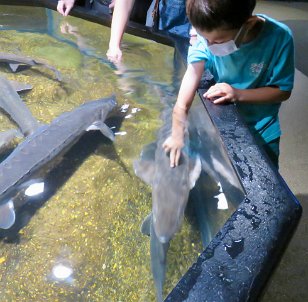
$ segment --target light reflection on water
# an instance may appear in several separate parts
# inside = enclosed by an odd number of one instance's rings
[[[150,269],[149,237],[141,235],[140,228],[141,222],[151,209],[151,189],[134,175],[132,164],[144,146],[155,141],[157,131],[161,125],[160,115],[163,105],[160,101],[161,93],[168,93],[170,105],[175,101],[178,82],[174,84],[173,49],[131,36],[124,36],[124,63],[117,68],[108,62],[105,57],[109,36],[109,29],[71,17],[63,18],[54,12],[39,8],[23,8],[0,6],[4,16],[0,38],[0,51],[21,54],[45,60],[61,72],[64,81],[58,82],[51,72],[36,67],[14,74],[2,65],[0,72],[8,78],[32,84],[33,90],[22,96],[34,116],[42,123],[48,123],[63,112],[71,110],[85,101],[108,96],[115,93],[119,105],[126,116],[120,123],[110,122],[118,134],[114,143],[110,142],[99,133],[87,133],[44,178],[45,190],[43,196],[27,198],[27,203],[17,211],[17,222],[10,231],[0,231],[0,291],[1,301],[155,301],[154,287]],[[199,234],[186,219],[181,231],[172,241],[168,256],[168,267],[165,288],[166,295],[196,259],[202,248]],[[210,236],[214,235],[236,207],[231,202],[228,211],[217,211],[217,200],[214,196],[220,193],[220,188],[208,175],[204,175],[194,194],[198,192],[208,195],[211,204],[207,205]],[[17,127],[5,116],[0,115],[1,130]],[[195,203],[200,206],[200,199]]]

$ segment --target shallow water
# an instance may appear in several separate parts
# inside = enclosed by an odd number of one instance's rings
[[[127,35],[124,39],[124,63],[117,68],[108,62],[105,56],[109,37],[109,29],[98,25],[71,17],[63,18],[54,12],[39,8],[23,8],[0,6],[1,23],[0,40],[0,52],[20,54],[45,61],[59,70],[63,78],[61,82],[57,81],[53,72],[43,67],[33,67],[14,74],[4,65],[0,65],[0,74],[10,79],[31,84],[34,88],[29,92],[23,93],[22,97],[35,117],[42,123],[48,123],[62,113],[71,110],[84,102],[115,94],[120,107],[126,104],[126,117],[119,123],[115,123],[117,135],[113,144],[98,133],[89,133],[84,136],[45,177],[47,190],[42,196],[31,199],[17,211],[17,221],[10,231],[0,231],[0,301],[155,301],[155,295],[150,266],[149,237],[140,234],[140,224],[151,209],[151,188],[135,176],[132,165],[145,145],[155,141],[157,131],[161,125],[160,114],[166,104],[162,103],[161,95],[168,94],[168,107],[175,103],[180,75],[173,67],[173,49],[153,42]],[[202,248],[200,236],[190,219],[185,219],[182,229],[173,239],[168,254],[168,266],[164,294],[168,293],[196,259]],[[213,237],[237,206],[239,195],[226,193],[229,203],[228,210],[217,210],[217,197],[220,186],[204,172],[193,195],[204,194],[207,204],[202,205],[207,211],[207,226],[210,233]],[[0,114],[0,131],[17,127],[8,117]],[[215,154],[222,152],[220,158],[229,164],[223,151],[216,147]],[[214,149],[213,137],[203,138]],[[215,128],[209,134],[215,137]]]

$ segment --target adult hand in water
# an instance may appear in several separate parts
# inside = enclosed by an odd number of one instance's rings
[[[109,61],[110,61],[115,64],[121,62],[122,58],[122,52],[120,48],[121,47],[109,47],[109,48],[106,54]]]

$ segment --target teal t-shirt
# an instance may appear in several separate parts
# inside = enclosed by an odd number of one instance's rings
[[[231,54],[223,57],[215,56],[209,51],[206,45],[206,41],[200,36],[195,44],[189,48],[188,56],[187,60],[188,64],[204,60],[206,69],[210,71],[217,83],[226,83],[238,89],[248,89],[271,86],[277,86],[280,90],[287,91],[291,91],[293,87],[294,77],[294,47],[292,34],[289,28],[285,25],[265,15],[258,15],[265,20],[262,30],[253,41],[240,45],[238,50]],[[267,143],[279,137],[281,133],[278,116],[278,113],[281,103],[269,104],[253,104],[237,103],[238,110],[252,131],[260,134],[265,143]]]

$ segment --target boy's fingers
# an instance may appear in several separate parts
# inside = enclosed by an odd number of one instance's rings
[[[170,147],[169,147],[167,142],[165,141],[162,145],[162,147],[166,153],[167,152],[170,151]]]
[[[170,153],[170,167],[173,167],[171,168],[175,167],[175,153],[176,151],[175,150],[171,150]]]
[[[212,90],[214,91],[210,91],[206,93],[205,92],[205,97],[210,98],[217,97],[222,95],[222,91],[218,90]]]
[[[164,145],[162,147],[166,154],[167,153],[171,150],[170,149],[168,146]]]
[[[179,161],[181,153],[181,151],[179,150],[171,150],[170,155],[170,167],[173,167],[171,168],[178,166]]]
[[[222,104],[228,102],[228,98],[226,97],[219,97],[221,98],[217,98],[214,100],[213,101],[214,104]]]
[[[177,150],[175,157],[175,166],[178,166],[179,160],[181,155],[181,151],[179,150]]]

